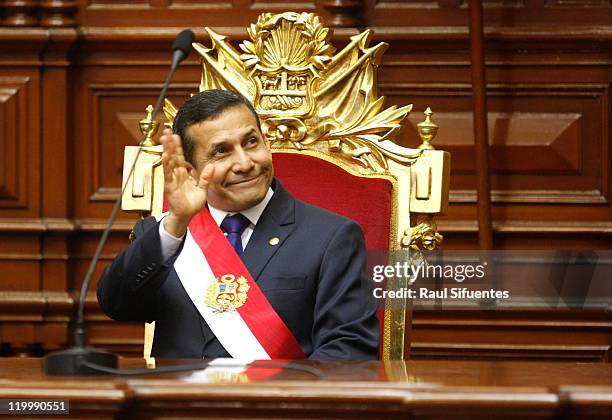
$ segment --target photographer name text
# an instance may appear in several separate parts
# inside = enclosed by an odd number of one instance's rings
[[[425,287],[420,287],[415,289],[403,288],[396,290],[385,290],[381,287],[373,288],[373,294],[375,298],[382,299],[470,299],[509,299],[510,295],[509,291],[492,289],[486,290],[473,290],[463,287],[445,287],[438,290],[432,290]]]

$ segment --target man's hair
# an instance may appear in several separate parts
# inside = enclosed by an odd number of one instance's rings
[[[187,100],[179,110],[173,122],[173,132],[180,136],[185,160],[195,165],[194,160],[194,152],[195,142],[187,134],[187,129],[191,126],[207,120],[212,120],[228,109],[240,105],[246,106],[251,112],[255,118],[259,130],[261,131],[260,122],[258,115],[249,100],[242,95],[232,91],[214,89],[200,92],[194,95]]]

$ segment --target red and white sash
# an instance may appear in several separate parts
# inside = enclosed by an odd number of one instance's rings
[[[256,283],[233,248],[224,236],[207,209],[203,209],[190,223],[183,249],[173,265],[183,286],[194,304],[220,342],[232,357],[244,360],[277,359],[303,359],[304,354],[294,336],[273,308]],[[222,298],[226,296],[236,299],[228,305]],[[230,292],[223,295],[224,290]]]

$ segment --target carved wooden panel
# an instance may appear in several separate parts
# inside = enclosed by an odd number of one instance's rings
[[[79,220],[98,219],[96,223],[102,228],[104,219],[108,215],[114,199],[119,196],[124,147],[128,145],[136,145],[141,139],[139,135],[138,121],[146,116],[145,106],[154,103],[167,70],[167,65],[164,60],[168,55],[149,51],[153,57],[147,54],[137,57],[143,64],[126,71],[122,66],[98,66],[100,56],[94,55],[95,65],[88,66],[78,76],[75,81],[76,90],[74,105],[85,118],[73,120],[76,141],[73,148],[75,158],[73,163],[75,176],[73,179],[75,215]],[[199,69],[195,62],[193,66],[187,65],[178,71],[170,88],[168,97],[179,105],[192,93],[196,91]],[[122,49],[120,57],[125,60],[130,53]],[[131,218],[131,215],[121,214],[120,218]],[[146,66],[152,59],[156,64],[152,66]],[[164,117],[161,113],[158,120],[163,121]]]
[[[92,106],[92,113],[91,140],[92,152],[90,156],[90,186],[89,201],[105,201],[114,200],[118,194],[122,176],[124,147],[128,145],[137,145],[142,139],[142,135],[138,127],[138,122],[146,116],[145,107],[153,102],[160,85],[148,84],[94,84],[90,85],[89,90]],[[195,84],[189,88],[183,88],[175,89],[168,97],[179,105],[191,92],[198,91]],[[164,116],[158,118],[163,121]]]
[[[610,159],[601,149],[606,149],[609,136],[608,125],[599,116],[607,114],[609,89],[602,86],[583,86],[580,91],[567,92],[567,86],[551,84],[546,86],[508,86],[504,88],[491,87],[489,102],[489,137],[494,201],[513,202],[581,203],[604,204],[609,203],[609,189]],[[403,104],[414,101],[415,107],[409,118],[410,124],[404,131],[402,137],[405,143],[413,147],[417,145],[416,124],[424,118],[420,112],[427,102],[434,110],[434,119],[441,128],[433,142],[437,147],[450,151],[453,158],[452,171],[453,201],[473,201],[475,197],[466,192],[473,184],[473,147],[472,114],[459,109],[468,109],[471,101],[470,94],[459,86],[447,86],[444,91],[428,90],[425,83],[413,89],[390,85],[384,85],[383,91],[393,103]]]
[[[11,177],[7,175],[6,171],[15,172],[8,168],[6,156],[11,156],[10,145],[7,143],[9,138],[14,138],[15,117],[17,114],[14,109],[14,98],[15,90],[3,88],[0,91],[0,119],[3,123],[2,127],[0,130],[0,156],[5,157],[0,160],[0,193],[5,197],[10,197],[10,186],[7,185],[7,180]],[[14,162],[14,159],[10,160]]]
[[[582,115],[577,113],[513,112],[514,113],[488,112],[489,141],[491,154],[491,168],[493,173],[542,175],[546,172],[561,175],[579,175],[582,167],[580,159],[582,148]],[[436,139],[436,145],[446,150],[452,149],[456,164],[452,168],[457,173],[474,172],[474,163],[470,158],[473,154],[473,114],[468,112],[436,113],[436,122],[443,127],[453,127],[453,131],[441,130]],[[423,119],[414,113],[409,118],[411,131],[416,132],[416,124]],[[539,160],[530,160],[525,157],[530,155],[538,156]]]
[[[2,152],[0,156],[0,172],[0,218],[27,217],[38,217],[39,203],[40,180],[37,175],[39,166],[40,142],[39,81],[37,72],[17,70],[0,69],[0,148]],[[18,224],[20,219],[13,220]]]
[[[0,76],[0,120],[1,124],[0,137],[0,208],[24,208],[27,204],[27,172],[26,163],[28,139],[27,124],[28,96],[26,90],[30,81],[28,77]]]

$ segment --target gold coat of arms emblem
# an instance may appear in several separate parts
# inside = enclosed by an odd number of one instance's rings
[[[378,65],[388,45],[384,43],[369,46],[372,35],[371,29],[351,37],[348,45],[338,52],[329,41],[332,33],[314,13],[286,12],[281,14],[263,13],[247,30],[249,37],[239,44],[240,51],[233,47],[226,36],[205,27],[212,43],[212,48],[194,42],[194,48],[201,56],[203,69],[199,90],[222,89],[237,91],[250,100],[261,119],[263,135],[270,140],[272,149],[302,150],[309,149],[332,153],[362,166],[365,174],[371,171],[383,173],[388,170],[388,159],[409,166],[422,154],[422,150],[402,148],[393,142],[401,127],[401,122],[412,109],[412,105],[384,107],[385,98],[378,96],[375,83]],[[178,109],[166,98],[164,112],[169,122],[173,121]]]
[[[247,294],[250,287],[245,276],[238,277],[232,274],[226,274],[216,278],[211,284],[208,289],[205,302],[208,307],[212,308],[215,314],[233,311],[245,304],[247,298]]]

